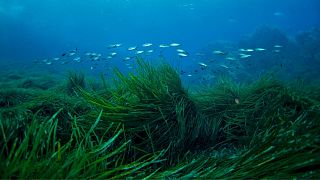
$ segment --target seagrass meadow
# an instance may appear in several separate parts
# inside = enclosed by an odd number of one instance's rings
[[[138,60],[138,67],[135,73],[124,74],[115,69],[113,78],[102,77],[100,82],[92,82],[82,73],[69,73],[64,82],[49,77],[33,78],[17,74],[10,74],[1,77],[0,100],[0,175],[0,179],[31,178],[106,178],[111,179],[128,178],[151,179],[182,178],[240,179],[244,178],[291,179],[313,179],[320,177],[320,83],[297,81],[282,82],[276,75],[269,73],[252,82],[238,84],[227,77],[220,77],[214,85],[201,88],[184,87],[178,72],[168,64],[151,65],[146,61]]]

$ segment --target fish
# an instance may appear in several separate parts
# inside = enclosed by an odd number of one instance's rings
[[[70,56],[72,56],[76,54],[75,52],[71,52],[67,55]]]
[[[238,98],[234,98],[236,99],[234,100],[236,104],[240,104],[240,102]]]
[[[111,49],[116,47],[113,43],[112,45],[108,45],[108,49]],[[92,67],[91,66],[91,68],[92,68]]]
[[[88,52],[84,54],[86,55],[84,56],[92,56],[92,53]]]
[[[171,43],[170,46],[173,47],[177,47],[181,45],[182,44],[176,43]]]
[[[188,55],[184,53],[178,53],[178,56],[183,57],[187,57]]]
[[[181,49],[177,49],[176,51],[180,53],[188,54],[185,50]]]
[[[101,59],[99,57],[95,57],[91,59],[94,61],[99,61]]]
[[[229,67],[225,65],[219,65],[222,67],[228,69]]]
[[[127,61],[131,59],[130,57],[127,57],[123,58],[123,60]]]
[[[129,51],[137,50],[135,49],[138,47],[134,46],[133,47],[129,47],[128,50]]]
[[[115,52],[111,52],[110,55],[113,56],[117,55],[117,53]]]
[[[253,49],[244,49],[242,48],[237,51],[246,52],[253,52],[255,50]]]
[[[149,53],[153,53],[155,51],[153,50],[148,50],[147,52]]]
[[[79,62],[80,62],[81,58],[82,57],[76,57],[72,60]]]
[[[49,61],[50,62],[46,62],[47,65],[51,65],[53,63]]]
[[[190,77],[193,75],[189,74],[186,76]]]
[[[153,45],[152,43],[146,43],[141,46],[145,47],[149,47]]]
[[[115,47],[119,47],[123,44],[112,44],[108,46],[108,49],[117,48]]]
[[[279,53],[281,51],[277,49],[278,50],[273,50],[273,52]]]
[[[237,59],[233,57],[232,57],[226,57],[226,61],[227,60],[233,61]]]
[[[53,60],[57,61],[61,59],[59,58],[53,58]]]
[[[162,48],[166,48],[170,46],[164,44],[160,44],[159,47]]]
[[[265,51],[267,49],[261,48],[255,48],[256,51]]]
[[[73,50],[70,50],[69,53],[75,52],[73,53],[77,52],[77,48]]]
[[[206,63],[199,62],[198,64],[203,67],[207,67],[209,65],[204,64]]]
[[[68,52],[61,53],[63,54],[60,56],[67,56],[65,55],[71,56],[75,55],[77,51],[77,48],[73,50],[71,50]]]
[[[219,50],[215,50],[214,52],[213,50],[213,54],[218,55],[225,55],[227,54]]]
[[[282,48],[284,46],[280,45],[274,45],[274,48]]]
[[[136,54],[141,54],[145,52],[142,50],[138,51],[137,50]]]
[[[206,69],[208,66],[207,64],[201,62],[197,63],[200,65],[202,70]]]
[[[241,59],[244,59],[252,56],[253,55],[243,54],[239,54]]]

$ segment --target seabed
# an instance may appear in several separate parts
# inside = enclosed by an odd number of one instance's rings
[[[113,79],[101,78],[100,82],[89,81],[83,73],[70,73],[63,83],[48,77],[32,78],[15,74],[8,74],[1,77],[0,100],[0,151],[1,155],[0,168],[0,179],[25,178],[106,178],[110,179],[129,178],[149,179],[168,178],[208,178],[212,179],[257,178],[277,179],[282,178],[320,178],[320,83],[304,83],[300,81],[284,82],[269,74],[251,83],[238,84],[225,77],[218,78],[216,85],[195,90],[183,86],[179,73],[168,64],[152,65],[140,59],[136,73],[124,74],[115,69]]]

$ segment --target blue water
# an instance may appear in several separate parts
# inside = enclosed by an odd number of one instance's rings
[[[8,63],[14,68],[13,62],[38,66],[32,62],[37,59],[60,57],[62,53],[75,49],[82,53],[90,51],[100,53],[104,55],[110,53],[106,46],[116,43],[121,43],[123,47],[117,51],[117,58],[103,66],[121,65],[121,59],[128,54],[127,48],[131,46],[141,46],[141,44],[149,42],[155,45],[153,49],[158,53],[148,59],[155,59],[159,57],[159,51],[158,45],[175,42],[180,43],[182,48],[188,51],[188,58],[179,58],[173,50],[166,50],[164,57],[173,64],[184,67],[188,74],[194,72],[193,66],[198,67],[197,61],[208,62],[212,55],[210,52],[214,44],[218,42],[230,42],[238,46],[240,41],[254,33],[256,29],[263,26],[276,28],[290,38],[302,32],[310,30],[320,25],[320,0],[314,0],[94,0],[90,1],[86,0],[0,0],[0,60],[2,65]],[[86,68],[90,71],[90,63],[64,65],[69,67],[73,66]],[[266,70],[263,62],[255,65],[254,71],[261,69]],[[200,58],[194,55],[202,51],[206,55]],[[40,67],[51,69],[54,64]],[[289,50],[284,57],[290,57]],[[233,51],[242,47],[234,47]],[[103,69],[101,64],[97,69]],[[246,67],[243,71],[250,69]],[[220,49],[227,48],[221,46]]]

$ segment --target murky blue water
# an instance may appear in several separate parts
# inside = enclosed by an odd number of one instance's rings
[[[223,73],[240,80],[261,75],[266,72],[274,71],[291,78],[316,78],[320,69],[320,35],[319,30],[320,20],[320,2],[316,0],[151,0],[36,0],[0,0],[0,63],[3,73],[9,69],[21,68],[32,71],[47,71],[53,73],[58,73],[68,69],[82,70],[94,74],[104,73],[108,74],[112,68],[117,67],[125,71],[130,71],[135,68],[135,57],[142,57],[152,62],[162,59],[177,67],[183,79],[190,82],[210,82]],[[110,48],[114,44],[122,44],[118,47]],[[180,46],[170,46],[171,43],[178,43]],[[153,45],[144,47],[145,42]],[[131,47],[137,47],[131,51],[127,49]],[[221,50],[222,54],[213,52]],[[164,45],[170,47],[158,47]]]

